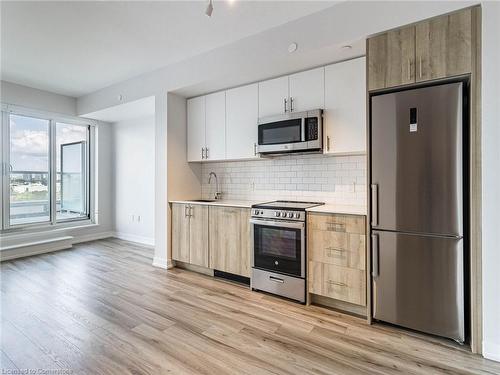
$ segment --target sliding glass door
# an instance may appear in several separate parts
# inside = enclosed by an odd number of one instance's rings
[[[10,146],[9,161],[9,171],[10,205],[9,213],[10,225],[50,222],[50,204],[49,133],[50,120],[10,114],[9,119]]]
[[[53,225],[65,222],[91,219],[91,164],[92,138],[95,132],[91,126],[77,119],[72,123],[71,119],[60,121],[49,116],[46,118],[40,117],[33,111],[23,111],[15,112],[2,109],[0,132],[0,164],[1,168],[0,179],[1,194],[0,217],[0,230],[6,230],[34,226]]]

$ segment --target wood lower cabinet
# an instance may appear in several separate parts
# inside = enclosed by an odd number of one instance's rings
[[[327,214],[321,214],[309,213],[308,218],[308,291],[314,294],[361,306],[366,306],[366,216]]]
[[[189,212],[189,205],[185,204],[172,204],[172,259],[179,261],[189,263],[190,259],[189,248],[190,225]]]
[[[175,203],[172,206],[172,257],[174,260],[205,267],[208,267],[209,263],[208,254],[209,256],[208,245],[208,206],[200,205],[179,204]]]
[[[190,247],[189,249],[190,259],[189,263],[200,266],[207,267],[209,266],[209,249],[208,245],[209,231],[209,207],[205,205],[190,205],[190,228],[189,239]]]
[[[250,234],[250,209],[245,208],[225,207],[221,207],[211,206],[209,216],[210,226],[209,234],[210,242],[210,267],[217,270],[247,277],[250,277],[250,245],[251,241]]]

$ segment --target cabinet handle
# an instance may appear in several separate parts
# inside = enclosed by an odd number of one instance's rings
[[[328,280],[327,283],[331,285],[334,285],[343,287],[347,287],[347,284],[341,282],[331,281],[333,280]]]
[[[190,216],[188,214],[189,207],[187,204],[185,207],[185,217],[186,217]]]
[[[419,60],[419,78],[422,78],[422,58],[420,55]]]
[[[191,217],[194,217],[193,212],[193,208],[190,204],[189,209],[189,215],[187,216]]]
[[[284,112],[287,113],[287,100],[288,99],[284,98]]]
[[[202,151],[202,159],[205,159],[205,149],[203,146]]]
[[[257,156],[257,145],[258,144],[254,143],[254,156]]]
[[[330,151],[330,136],[327,136],[327,151]]]
[[[408,80],[412,79],[411,78],[411,63],[409,58],[408,61],[408,67],[407,65],[408,71]]]
[[[290,97],[290,112],[293,112],[294,110],[293,105],[293,101],[294,101],[293,97]]]
[[[346,251],[345,249],[330,247],[328,247],[324,248],[330,253],[327,254],[331,254],[332,251],[339,252],[341,253]],[[332,256],[330,255],[326,255],[330,257]]]

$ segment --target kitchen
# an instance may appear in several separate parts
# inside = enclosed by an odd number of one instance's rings
[[[89,319],[105,333],[96,333],[100,342],[108,342],[108,332],[143,349],[136,353],[125,345],[117,349],[129,368],[141,373],[153,363],[156,369],[200,373],[229,372],[237,365],[240,372],[327,373],[431,373],[497,373],[496,357],[495,330],[491,328],[491,282],[487,281],[483,229],[485,217],[482,154],[484,63],[482,23],[487,4],[464,4],[409,17],[385,27],[373,26],[371,33],[334,45],[335,53],[317,58],[298,34],[289,38],[281,59],[303,60],[300,68],[277,68],[259,76],[229,73],[213,79],[191,68],[192,79],[170,77],[171,89],[149,96],[154,116],[148,126],[148,142],[134,152],[155,149],[150,158],[128,164],[134,157],[118,138],[113,141],[122,154],[112,156],[122,164],[111,187],[146,184],[143,173],[155,174],[149,212],[124,210],[128,202],[144,200],[139,189],[134,198],[128,193],[114,199],[116,227],[122,215],[131,216],[131,231],[145,222],[153,228],[153,239],[116,231],[76,244],[74,260],[88,260],[90,280],[97,290],[83,290],[80,297],[75,286],[67,286],[68,303],[98,315]],[[160,72],[79,98],[80,116],[108,122],[99,102],[109,100],[125,111],[123,100],[133,103],[164,73]],[[2,261],[2,271],[16,286],[24,283],[16,273],[35,268],[28,257],[25,263],[11,263]],[[45,294],[46,280],[38,274],[23,287]],[[62,255],[42,255],[53,271],[58,263],[67,264]],[[19,331],[25,328],[11,306],[7,314]],[[15,251],[15,237],[6,237],[8,251]],[[211,3],[210,17],[216,17],[219,2]],[[69,241],[74,232],[62,232],[61,241]],[[128,142],[143,137],[139,128]],[[77,346],[81,337],[67,339]],[[210,363],[206,369],[201,364],[202,357]],[[241,54],[249,61],[260,57]],[[46,316],[39,305],[34,312]],[[11,354],[17,351],[7,345],[5,350]],[[133,179],[127,171],[138,170]],[[186,352],[175,349],[178,342]],[[122,250],[122,259],[113,258]]]

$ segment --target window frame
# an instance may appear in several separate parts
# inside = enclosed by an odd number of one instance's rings
[[[96,224],[96,190],[94,185],[96,180],[96,165],[95,161],[96,155],[96,133],[97,121],[89,119],[36,110],[14,105],[1,103],[1,118],[0,131],[2,138],[0,146],[0,157],[1,167],[0,174],[0,198],[2,202],[2,212],[0,212],[0,233],[7,233],[30,232],[46,229],[53,229],[85,225]],[[10,152],[10,115],[32,117],[49,121],[49,192],[50,216],[49,221],[41,223],[29,223],[10,225],[10,176],[9,172]],[[88,181],[86,185],[86,194],[87,216],[57,220],[56,182],[57,178],[57,156],[56,129],[57,123],[87,127],[88,143],[86,149],[87,156],[86,161],[87,172],[85,177]]]

